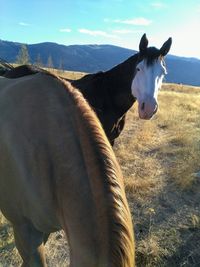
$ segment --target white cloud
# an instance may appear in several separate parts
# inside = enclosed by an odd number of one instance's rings
[[[19,22],[19,25],[22,26],[30,26],[30,24],[23,22]]]
[[[160,2],[152,2],[150,5],[155,8],[158,9],[162,9],[167,7],[168,6],[164,3]]]
[[[93,36],[100,36],[110,38],[119,38],[115,35],[113,35],[108,33],[104,31],[96,30],[82,29],[77,30],[81,33],[86,34]]]
[[[72,31],[71,29],[67,28],[62,28],[64,29],[59,29],[60,32],[67,32],[68,33]]]
[[[140,18],[136,18],[123,20],[118,19],[113,21],[113,22],[118,23],[133,25],[138,26],[147,26],[151,24],[152,22],[152,21],[142,17],[138,17]]]

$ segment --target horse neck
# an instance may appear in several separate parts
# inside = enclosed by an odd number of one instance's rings
[[[139,52],[120,64],[109,70],[105,72],[96,73],[87,75],[82,78],[78,80],[73,81],[73,85],[79,89],[83,94],[91,105],[96,108],[98,113],[98,106],[96,107],[96,102],[105,100],[96,99],[100,97],[106,98],[109,94],[109,105],[114,107],[117,112],[117,118],[122,117],[128,110],[132,106],[136,99],[132,96],[131,91],[131,84],[134,77],[134,72],[139,59]]]
[[[131,91],[131,83],[134,77],[134,73],[136,68],[136,66],[138,63],[139,57],[139,53],[137,53],[118,65],[114,67],[106,72],[105,73],[106,78],[109,80],[111,80],[112,84],[116,86],[112,86],[113,90],[120,89],[122,86],[125,91]]]
[[[105,78],[106,82],[105,83],[109,84],[109,86],[108,90],[110,91],[110,95],[112,95],[115,101],[115,105],[119,108],[121,107],[121,116],[125,114],[131,106],[132,106],[136,99],[132,96],[131,89],[131,84],[135,74],[136,65],[137,65],[139,57],[139,54],[134,55],[105,73]]]
[[[90,104],[91,99],[91,95],[95,95],[96,92],[100,90],[101,90],[102,86],[103,76],[104,78],[104,73],[102,72],[98,72],[100,73],[88,74],[81,78],[77,80],[74,80],[71,82],[74,87],[78,88],[87,99],[89,102]]]
[[[77,106],[70,115],[75,116],[75,123],[73,118],[74,127],[72,131],[77,138],[75,148],[69,153],[77,155],[75,163],[72,158],[70,162],[70,170],[75,165],[76,173],[67,172],[68,178],[61,181],[58,190],[58,197],[59,201],[61,222],[69,238],[71,254],[71,267],[129,267],[133,267],[133,263],[134,255],[132,227],[131,217],[125,195],[122,177],[120,170],[115,158],[114,154],[96,117],[82,98],[77,104],[79,109],[77,115]],[[76,91],[75,95],[80,95]],[[77,162],[79,163],[77,168]]]

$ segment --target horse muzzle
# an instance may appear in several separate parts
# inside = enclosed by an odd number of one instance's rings
[[[139,103],[138,110],[139,114],[139,118],[141,119],[150,120],[156,113],[158,109],[158,105],[156,100],[151,101],[153,102],[147,103],[143,102]]]

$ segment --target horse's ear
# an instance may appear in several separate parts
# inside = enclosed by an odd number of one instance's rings
[[[139,50],[140,52],[144,52],[147,48],[148,44],[148,40],[146,36],[146,34],[144,34],[141,39],[140,42],[139,46]]]
[[[163,45],[160,49],[160,55],[165,56],[166,56],[170,49],[172,42],[172,38],[170,37]]]

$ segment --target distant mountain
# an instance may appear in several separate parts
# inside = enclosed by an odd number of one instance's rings
[[[166,77],[166,81],[168,82],[179,83],[197,86],[200,86],[200,60],[195,58],[189,58],[174,56],[168,55],[166,58],[166,62],[167,66],[168,74]]]
[[[69,46],[61,45],[54,43],[46,42],[37,44],[27,45],[28,51],[31,59],[31,63],[35,63],[39,54],[44,65],[46,65],[49,57],[51,55],[54,67],[57,68],[61,67],[66,70],[86,72],[93,73],[99,71],[104,71],[109,69],[118,64],[137,52],[137,51],[111,45],[71,45]],[[168,75],[166,77],[166,82],[180,83],[197,86],[200,86],[200,60],[195,58],[188,58],[169,55],[166,58],[166,62],[168,71]],[[0,39],[0,58],[2,58],[9,62],[15,62],[18,54],[21,47],[20,43],[4,41]]]

